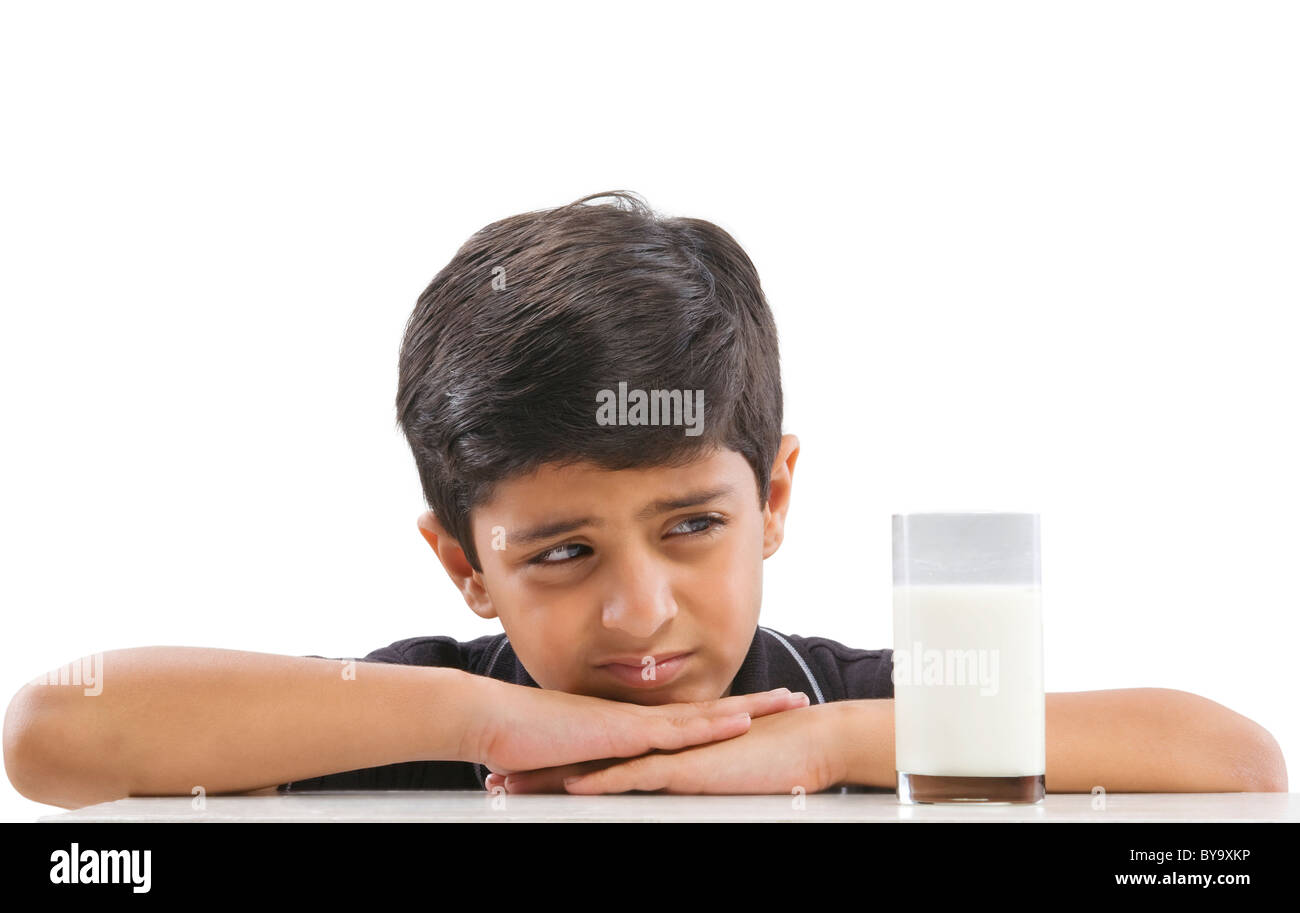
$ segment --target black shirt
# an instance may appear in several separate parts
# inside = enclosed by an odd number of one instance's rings
[[[893,697],[892,649],[868,650],[850,648],[827,638],[785,635],[760,625],[730,688],[730,695],[752,694],[786,686],[791,692],[805,691],[812,705],[836,701]],[[524,686],[539,687],[518,660],[504,632],[461,643],[448,636],[430,636],[405,639],[374,651],[360,661],[412,665],[450,667]],[[461,761],[420,760],[336,773],[280,785],[278,791],[444,789],[483,790],[489,770],[481,764]]]

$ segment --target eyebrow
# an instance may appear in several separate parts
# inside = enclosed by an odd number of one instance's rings
[[[601,527],[604,521],[590,517],[580,517],[548,522],[537,526],[507,533],[507,543],[526,545],[549,539],[588,526]],[[733,493],[734,489],[730,484],[713,488],[694,491],[678,497],[661,499],[649,503],[637,513],[636,519],[643,520],[674,510],[701,505]]]

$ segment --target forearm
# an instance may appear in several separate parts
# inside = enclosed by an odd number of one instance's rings
[[[897,788],[897,772],[895,767],[894,704],[893,699],[869,699],[836,702],[830,705],[840,717],[836,722],[836,743],[835,755],[840,761],[836,775],[838,784],[845,784]]]
[[[1287,791],[1287,777],[1282,753],[1270,734],[1256,723],[1208,699],[1173,689],[1145,688],[1046,694],[1046,784],[1048,792],[1088,792],[1099,786],[1110,792],[1202,792]]]
[[[34,800],[70,808],[132,795],[189,795],[197,785],[209,793],[239,792],[329,773],[420,759],[468,760],[468,729],[473,715],[474,678],[461,670],[358,662],[346,678],[342,662],[228,650],[176,647],[146,647],[103,653],[103,686],[100,694],[87,697],[81,688],[30,684],[11,701],[4,724],[5,767],[16,789]]]
[[[1111,690],[1046,694],[1046,789],[1052,793],[1091,792],[1097,785],[1111,792],[1194,792],[1287,791],[1288,783],[1283,755],[1272,736],[1255,722],[1201,696],[1168,689]],[[841,701],[834,705],[840,717],[834,730],[840,783],[896,788],[893,699]]]

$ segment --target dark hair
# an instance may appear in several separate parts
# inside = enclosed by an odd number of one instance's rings
[[[470,510],[490,498],[495,483],[547,464],[587,461],[606,469],[685,464],[715,446],[742,453],[754,471],[760,508],[767,503],[772,462],[779,447],[783,407],[776,328],[752,262],[728,232],[705,220],[661,217],[635,194],[617,191],[591,195],[559,208],[525,213],[497,221],[474,233],[420,295],[406,326],[399,358],[397,419],[413,452],[427,505],[481,573],[470,525]],[[703,432],[694,437],[671,425],[601,425],[596,420],[598,391],[615,389],[622,380],[629,389],[704,391]],[[614,204],[587,204],[608,197]]]

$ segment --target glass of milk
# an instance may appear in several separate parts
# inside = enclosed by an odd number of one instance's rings
[[[893,515],[894,708],[898,798],[903,803],[1041,803],[1045,790],[1045,697],[1043,676],[1039,514],[982,512],[978,513],[918,513]]]

